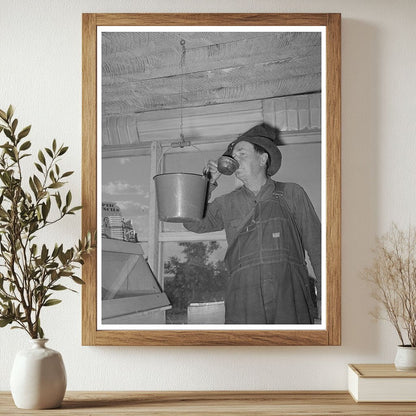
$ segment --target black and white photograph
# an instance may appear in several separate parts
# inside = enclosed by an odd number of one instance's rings
[[[326,57],[326,32],[323,26],[271,27],[112,27],[100,27],[97,33],[97,219],[98,226],[97,299],[97,329],[265,329],[315,330],[326,327]]]

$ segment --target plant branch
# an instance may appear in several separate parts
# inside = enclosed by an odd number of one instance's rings
[[[43,337],[44,333],[40,323],[41,313],[44,307],[56,305],[60,300],[51,298],[54,291],[68,289],[64,285],[57,284],[61,278],[68,278],[78,283],[83,283],[74,273],[79,261],[93,250],[91,237],[87,236],[83,242],[65,251],[62,245],[55,244],[55,249],[49,250],[43,243],[39,254],[36,243],[39,231],[59,222],[68,214],[72,214],[81,207],[71,207],[72,196],[69,190],[63,204],[59,192],[51,194],[51,191],[66,185],[63,179],[74,172],[61,173],[58,163],[61,156],[69,149],[63,145],[58,147],[54,139],[51,147],[38,152],[38,158],[34,165],[42,174],[39,179],[35,174],[29,177],[29,189],[25,189],[21,160],[30,155],[26,152],[31,146],[31,142],[22,140],[30,133],[30,125],[17,133],[18,120],[13,117],[14,111],[11,105],[7,111],[0,110],[0,132],[7,137],[0,147],[0,257],[3,261],[0,266],[7,271],[0,274],[0,328],[16,322],[18,328],[24,329],[32,338]],[[51,218],[51,202],[55,201],[56,207],[59,211],[55,218]]]
[[[390,231],[378,239],[374,252],[375,256],[372,267],[364,270],[363,277],[371,283],[374,288],[373,297],[382,305],[388,321],[394,326],[402,345],[406,345],[405,333],[409,344],[416,347],[416,229],[410,226],[406,233],[401,230],[393,223]],[[384,319],[382,315],[377,315],[379,319]]]

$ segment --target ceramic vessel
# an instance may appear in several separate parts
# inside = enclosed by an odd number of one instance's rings
[[[396,356],[394,362],[396,369],[402,371],[416,371],[416,347],[406,346],[398,346]]]
[[[66,389],[66,373],[63,361],[60,353],[45,346],[47,339],[31,339],[31,348],[17,353],[15,359],[12,369],[10,383],[11,391],[16,407],[24,409],[47,409],[59,407],[63,399]]]

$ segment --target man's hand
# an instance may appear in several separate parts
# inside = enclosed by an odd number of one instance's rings
[[[221,174],[219,172],[217,166],[217,162],[213,160],[209,160],[206,167],[204,169],[204,173],[209,179],[211,183],[215,183]]]

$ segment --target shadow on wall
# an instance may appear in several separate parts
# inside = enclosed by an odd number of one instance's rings
[[[374,319],[369,315],[374,304],[372,300],[370,286],[359,277],[362,269],[370,264],[372,256],[371,250],[374,245],[374,236],[378,233],[379,211],[377,202],[380,198],[381,186],[378,175],[381,168],[379,164],[380,142],[377,140],[380,132],[380,78],[379,67],[381,46],[380,41],[380,30],[376,27],[355,19],[342,19],[342,266],[342,345],[350,350],[351,354],[366,354],[373,356],[377,354],[381,341]]]

